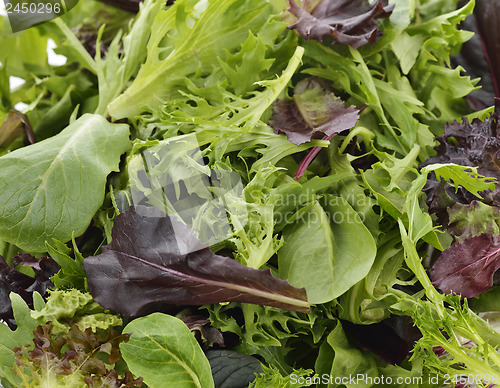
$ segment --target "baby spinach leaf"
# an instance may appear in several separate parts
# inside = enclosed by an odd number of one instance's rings
[[[142,377],[147,385],[152,388],[162,388],[166,386],[174,388],[213,388],[214,384],[209,363],[192,333],[180,319],[162,313],[155,313],[145,317],[139,318],[133,321],[124,328],[124,332],[132,334],[128,342],[120,344],[122,355],[132,373]]]
[[[107,175],[112,171],[117,171],[120,157],[130,146],[128,126],[110,124],[102,116],[86,114],[55,136],[27,147],[19,149],[0,157],[0,238],[29,251],[42,253],[45,249],[45,242],[55,238],[64,242],[70,240],[73,234],[78,237],[85,231],[95,213],[103,202]]]
[[[326,374],[332,376],[352,376],[361,375],[366,376],[364,380],[358,381],[353,384],[344,384],[348,387],[359,387],[368,388],[373,385],[368,381],[368,377],[374,378],[378,376],[377,368],[374,357],[366,352],[351,346],[349,342],[341,322],[339,321],[334,329],[328,336],[326,340],[321,346],[315,366],[317,373],[321,375]],[[319,387],[331,388],[341,386],[328,379],[329,383],[320,384]]]
[[[255,358],[246,354],[240,353],[235,351],[223,350],[212,350],[205,353],[209,361],[216,388],[248,388],[249,384],[255,380],[256,374],[262,373],[262,368],[260,362]]]
[[[103,247],[101,255],[87,258],[84,262],[84,268],[87,274],[90,290],[95,300],[107,309],[129,316],[138,316],[159,309],[163,304],[190,305],[199,305],[230,301],[236,301],[268,305],[286,309],[305,312],[309,311],[305,290],[293,287],[286,281],[273,277],[269,271],[257,270],[245,266],[230,258],[214,254],[207,246],[197,239],[194,231],[173,217],[167,216],[159,210],[151,207],[137,206],[118,216],[114,222],[111,244]]]
[[[328,302],[341,295],[367,275],[374,261],[376,253],[376,247],[372,235],[362,222],[359,216],[349,204],[341,197],[326,195],[322,203],[323,207],[316,201],[304,212],[297,212],[297,219],[283,230],[285,245],[278,252],[280,276],[288,279],[290,283],[306,289],[310,303],[314,304]]]

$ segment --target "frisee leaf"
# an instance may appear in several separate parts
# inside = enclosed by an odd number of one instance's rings
[[[173,6],[158,12],[151,28],[152,33],[147,46],[147,58],[134,82],[126,91],[107,107],[113,118],[133,117],[145,109],[152,109],[160,107],[160,101],[180,96],[178,85],[182,83],[185,77],[190,76],[198,72],[207,74],[226,50],[230,51],[239,47],[248,36],[248,31],[258,31],[268,19],[272,6],[267,3],[256,3],[252,1],[216,0],[209,3],[195,0],[178,0]]]

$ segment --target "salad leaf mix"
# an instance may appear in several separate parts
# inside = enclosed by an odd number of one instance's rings
[[[497,68],[498,6],[495,1],[421,0],[376,1],[312,0],[175,0],[84,0],[60,18],[12,34],[6,16],[0,16],[0,284],[0,376],[3,387],[283,387],[306,386],[491,387],[500,385],[500,336],[495,319],[500,313],[496,273],[500,267],[499,161]],[[54,44],[67,63],[55,66],[48,62],[47,47]],[[25,83],[11,89],[10,77],[20,77]]]

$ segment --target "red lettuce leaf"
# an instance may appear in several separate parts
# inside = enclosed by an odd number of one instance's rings
[[[202,315],[199,311],[194,312],[189,309],[185,309],[175,316],[182,320],[195,336],[198,340],[208,347],[211,347],[216,344],[221,347],[225,347],[224,338],[221,331],[210,324],[209,314]]]
[[[500,97],[500,2],[497,0],[476,0],[473,14],[461,23],[461,27],[465,30],[475,32],[474,36],[462,46],[460,54],[452,58],[454,66],[461,65],[472,78],[481,77],[480,83],[481,89],[474,91],[467,96],[469,106],[474,110],[479,110],[484,109],[492,105],[494,96]]]
[[[476,24],[478,28],[483,45],[486,58],[491,74],[491,76],[496,96],[500,98],[500,26],[499,22],[500,14],[500,2],[497,0],[477,0],[474,12],[477,21]]]
[[[116,218],[112,232],[112,243],[102,248],[102,254],[84,259],[84,268],[87,275],[90,290],[95,300],[105,308],[129,317],[142,315],[165,308],[165,304],[182,305],[199,305],[235,301],[267,305],[296,311],[307,312],[309,307],[305,290],[293,287],[286,281],[273,277],[269,270],[256,270],[245,266],[230,258],[217,255],[197,239],[194,232],[174,217],[167,216],[159,210],[151,207],[137,206],[130,209]]]
[[[467,298],[474,297],[490,289],[493,285],[493,278],[495,273],[500,267],[500,236],[494,236],[490,233],[485,233],[478,236],[454,243],[450,247],[443,251],[439,258],[432,268],[431,275],[431,279],[436,287],[445,293],[453,292]]]
[[[274,128],[275,133],[285,133],[289,141],[297,145],[310,141],[314,138],[321,138],[325,136],[330,138],[336,134],[355,126],[359,118],[359,110],[352,106],[345,105],[341,99],[337,97],[331,92],[322,87],[320,83],[314,79],[307,79],[299,82],[295,88],[293,100],[278,100],[274,105],[273,113],[269,125]]]
[[[385,6],[379,1],[370,6],[366,0],[324,0],[311,10],[302,8],[296,4],[294,0],[289,0],[290,7],[288,11],[298,18],[297,22],[288,28],[294,29],[306,39],[313,39],[321,42],[326,38],[332,39],[332,43],[336,43],[345,45],[349,45],[356,49],[368,43],[372,44],[381,37],[382,33],[376,26],[376,19],[381,18],[386,18],[390,16],[395,4]]]
[[[120,378],[113,365],[121,358],[119,344],[129,340],[130,334],[120,334],[114,330],[110,330],[105,337],[92,332],[89,327],[83,332],[75,325],[64,336],[55,336],[52,332],[52,322],[38,326],[33,333],[34,349],[26,352],[30,345],[20,348],[14,348],[16,373],[32,386],[45,386],[49,380],[52,383],[58,382],[60,387],[64,385],[72,375],[80,375],[88,387],[142,387],[142,377],[136,378],[128,371]]]
[[[52,287],[51,277],[59,270],[59,266],[50,257],[44,257],[39,260],[28,254],[17,254],[12,261],[15,268],[19,264],[33,268],[36,277],[29,276],[10,267],[0,255],[0,318],[6,322],[11,329],[15,329],[17,326],[14,319],[11,303],[9,296],[11,292],[19,294],[31,309],[33,306],[33,293],[37,292],[45,296],[48,288]]]
[[[470,124],[465,117],[462,123],[455,121],[446,125],[443,136],[436,138],[440,143],[436,149],[437,155],[427,160],[424,165],[436,163],[453,163],[464,166],[478,167],[478,173],[484,176],[500,179],[500,132],[499,119],[500,100],[496,98],[496,111],[484,121],[475,118]],[[447,208],[456,203],[467,204],[478,198],[462,188],[456,189],[443,181],[438,182],[432,173],[424,190],[427,195],[427,202],[430,212],[437,214],[439,222],[444,226],[448,226],[448,217]],[[496,206],[500,206],[500,183],[495,182],[496,190],[480,193],[483,197],[482,203]]]

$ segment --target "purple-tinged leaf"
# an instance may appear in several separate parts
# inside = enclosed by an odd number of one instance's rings
[[[487,108],[492,105],[495,94],[495,88],[496,80],[494,81],[489,61],[489,55],[487,47],[479,31],[478,21],[485,16],[482,10],[485,5],[481,3],[493,2],[489,0],[484,1],[478,0],[474,9],[474,13],[461,22],[461,29],[473,32],[474,36],[462,45],[460,53],[452,57],[452,67],[462,66],[471,79],[480,79],[477,85],[482,87],[473,91],[466,96],[469,107],[473,110],[478,111]],[[486,20],[482,20],[481,24],[489,22]],[[497,37],[500,33],[500,28],[498,28]],[[492,42],[499,41],[495,37]],[[495,17],[494,12],[490,16]],[[498,26],[496,21],[494,25]],[[485,29],[484,25],[481,30]]]
[[[494,236],[490,233],[485,233],[478,236],[467,239],[453,244],[448,248],[444,250],[438,260],[434,265],[431,272],[431,278],[435,286],[445,293],[453,292],[467,298],[474,297],[490,289],[493,284],[493,277],[495,273],[500,267],[500,237]]]
[[[204,244],[199,241],[192,230],[173,217],[167,216],[159,210],[151,207],[137,206],[120,215],[115,219],[112,234],[112,243],[102,248],[102,254],[84,259],[84,268],[87,275],[90,290],[95,300],[105,308],[130,317],[143,315],[164,308],[166,304],[181,305],[199,305],[233,301],[261,304],[297,311],[306,312],[310,310],[305,290],[293,287],[286,281],[273,277],[269,271],[257,270],[245,266],[230,258],[216,255]]]
[[[26,136],[26,144],[32,144],[36,143],[36,137],[34,133],[30,123],[28,117],[22,113],[12,109],[7,116],[4,121],[0,126],[0,147],[7,147],[17,138],[24,135]]]
[[[390,364],[399,365],[406,359],[409,353],[410,345],[406,339],[401,337],[391,326],[384,321],[368,325],[355,324],[348,321],[342,321],[344,331],[352,336],[357,342],[359,347],[363,349],[377,354],[381,359]],[[401,321],[405,318],[400,318]]]
[[[490,206],[478,201],[473,201],[469,204],[464,204],[456,203],[447,209],[449,218],[448,232],[458,240],[462,240],[477,236],[483,233],[491,233],[494,235],[500,235],[500,209],[496,206]]]
[[[491,177],[500,180],[500,127],[499,122],[500,100],[496,98],[496,108],[494,113],[484,121],[475,118],[470,124],[465,117],[462,123],[455,121],[445,126],[444,135],[437,138],[440,143],[436,149],[437,155],[427,160],[424,165],[439,163],[453,163],[464,166],[478,167],[478,173],[486,177]],[[438,182],[433,174],[429,179],[424,190],[427,195],[427,203],[431,213],[436,213],[441,224],[447,227],[448,223],[447,208],[456,203],[467,204],[478,198],[462,188],[456,189],[443,181]],[[496,190],[480,193],[484,198],[482,202],[496,206],[500,206],[500,183],[496,182]]]
[[[496,96],[500,98],[500,26],[499,22],[500,16],[500,3],[496,0],[478,0],[476,3],[476,7],[474,12],[477,21],[476,24],[479,30],[480,36],[483,46],[486,59],[491,73],[491,77],[493,84]]]
[[[14,267],[19,265],[32,267],[35,273],[35,277],[29,276],[10,267],[0,255],[0,318],[6,322],[12,330],[17,327],[14,318],[9,294],[13,292],[21,296],[31,309],[33,306],[33,293],[37,292],[44,296],[48,288],[52,286],[50,279],[60,268],[50,257],[44,257],[39,260],[28,254],[19,254],[14,257],[13,262]]]
[[[314,138],[331,137],[345,130],[353,128],[356,124],[359,118],[359,110],[352,106],[345,105],[342,100],[326,89],[315,79],[307,79],[299,82],[295,88],[293,100],[278,100],[275,104],[273,114],[270,121],[270,126],[274,128],[275,133],[285,133],[289,141],[297,145],[310,141]]]
[[[288,11],[298,18],[297,22],[290,26],[289,29],[294,29],[306,39],[313,39],[321,42],[326,38],[331,38],[333,43],[349,45],[356,49],[368,43],[372,44],[379,39],[382,34],[376,25],[376,19],[381,18],[386,18],[390,16],[395,4],[385,6],[379,1],[372,5],[363,0],[324,0],[311,10],[302,8],[296,4],[294,0],[289,0],[290,7]]]

